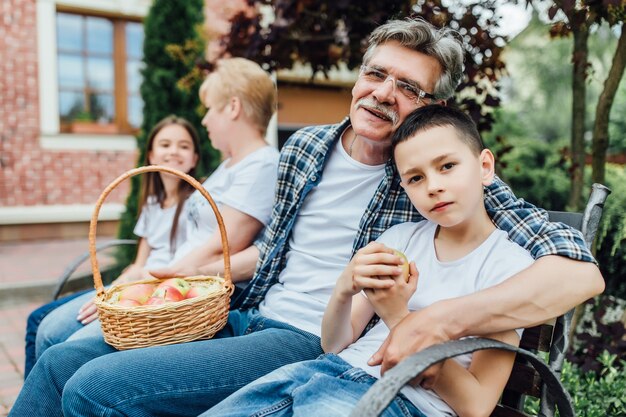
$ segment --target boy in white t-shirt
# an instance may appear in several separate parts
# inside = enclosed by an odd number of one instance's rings
[[[201,416],[297,415],[302,416],[347,416],[359,399],[380,376],[380,366],[371,366],[369,360],[381,345],[391,329],[412,311],[418,310],[441,300],[464,296],[497,284],[529,266],[534,261],[529,253],[509,240],[507,234],[493,225],[484,207],[483,187],[491,183],[494,175],[494,156],[484,145],[472,120],[460,111],[447,107],[436,105],[418,109],[408,116],[393,136],[393,153],[403,186],[413,205],[427,220],[421,222],[399,224],[386,231],[377,240],[358,251],[339,278],[325,313],[322,325],[322,346],[327,353],[317,359],[285,366],[243,388]],[[419,416],[490,415],[509,376],[515,354],[499,351],[482,351],[447,360],[444,364],[439,377],[432,389],[406,386],[384,412],[384,416]],[[518,345],[520,332],[513,330],[486,336],[514,345]],[[403,251],[411,261],[408,274],[399,274],[403,261],[393,250]],[[382,319],[361,338],[362,333],[375,315]]]

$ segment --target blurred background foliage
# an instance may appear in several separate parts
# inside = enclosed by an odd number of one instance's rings
[[[527,28],[509,42],[503,54],[508,74],[501,81],[502,104],[494,113],[494,123],[491,131],[483,133],[486,144],[496,153],[498,174],[511,186],[517,195],[547,210],[569,210],[571,164],[569,140],[571,130],[571,85],[572,73],[570,65],[563,65],[571,60],[571,38],[550,38],[546,24],[535,11]],[[608,160],[620,160],[621,164],[607,163],[606,185],[613,190],[607,201],[596,244],[596,255],[607,284],[606,294],[626,298],[626,174],[624,163],[626,149],[626,83],[621,82],[617,91],[609,123],[610,141]],[[589,74],[586,91],[585,143],[587,156],[591,151],[591,140],[596,104],[611,64],[619,33],[605,25],[597,25],[591,32],[589,39]],[[587,197],[591,181],[591,166],[586,166],[583,196]]]

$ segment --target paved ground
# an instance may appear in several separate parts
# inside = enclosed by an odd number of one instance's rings
[[[0,417],[7,415],[22,385],[24,366],[24,339],[26,318],[32,310],[50,299],[50,295],[58,276],[62,274],[69,263],[88,249],[87,239],[72,239],[70,240],[55,240],[18,243],[0,243]],[[78,275],[89,272],[89,262],[77,271]],[[101,261],[104,265],[112,260],[105,254]],[[105,238],[98,241],[105,242]]]
[[[25,320],[29,313],[40,304],[44,300],[34,301],[6,304],[0,305],[0,416],[6,416],[16,397],[21,387],[23,381],[24,367],[24,344]]]

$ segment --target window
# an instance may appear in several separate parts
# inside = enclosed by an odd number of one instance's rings
[[[142,109],[143,105],[139,92],[141,80],[143,33],[142,23],[138,22],[106,17],[57,12],[56,17],[59,115],[61,132],[70,133],[132,133],[138,129],[142,120]]]

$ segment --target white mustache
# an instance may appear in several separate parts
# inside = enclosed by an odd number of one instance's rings
[[[397,124],[399,120],[399,115],[395,110],[388,106],[379,102],[372,98],[366,97],[359,100],[356,104],[358,108],[363,106],[381,113],[386,117],[391,120],[393,125]]]

